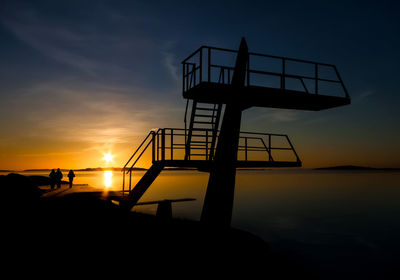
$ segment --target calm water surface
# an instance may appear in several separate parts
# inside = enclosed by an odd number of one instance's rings
[[[309,267],[323,279],[400,279],[397,268],[400,263],[400,202],[400,173],[380,172],[346,172],[295,170],[283,171],[238,171],[232,225],[256,234],[268,242],[273,249]],[[189,171],[163,171],[140,201],[185,198],[197,198],[194,202],[177,203],[173,205],[174,216],[184,218],[199,220],[209,174]],[[120,190],[122,179],[121,172],[76,172],[77,177],[74,182],[78,184],[86,184],[111,190]],[[134,210],[154,214],[157,206],[136,206]],[[135,172],[133,183],[142,176],[144,172]]]

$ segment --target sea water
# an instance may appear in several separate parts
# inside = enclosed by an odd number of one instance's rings
[[[249,231],[264,239],[272,249],[306,266],[322,279],[400,279],[397,271],[400,264],[400,172],[362,171],[321,171],[297,169],[291,170],[237,171],[235,197],[232,222],[233,227]],[[196,201],[173,203],[173,216],[181,218],[199,220],[208,180],[208,174],[194,171],[163,171],[140,201],[153,201],[167,199],[194,198]],[[87,184],[107,190],[121,190],[122,182],[122,172],[112,171],[76,171],[75,184]],[[152,214],[156,213],[156,205],[135,206],[132,210]],[[132,186],[144,175],[143,171],[133,172]],[[24,175],[48,175],[41,172],[23,172]]]

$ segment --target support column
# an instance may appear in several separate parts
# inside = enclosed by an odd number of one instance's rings
[[[227,104],[225,111],[217,146],[214,163],[211,170],[206,194],[201,217],[201,221],[216,226],[230,227],[233,206],[237,157],[241,118],[241,109],[233,104]]]
[[[206,194],[201,217],[201,221],[212,226],[223,227],[230,227],[231,222],[234,197],[236,170],[236,165],[240,132],[241,118],[243,108],[242,103],[241,90],[245,85],[246,72],[248,60],[248,50],[246,42],[243,37],[241,42],[238,54],[236,60],[235,68],[232,80],[232,99],[227,101],[217,145],[215,157],[211,170]]]

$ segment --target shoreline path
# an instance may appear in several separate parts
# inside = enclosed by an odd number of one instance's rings
[[[76,184],[71,188],[66,184],[62,184],[60,189],[51,190],[50,186],[44,186],[38,187],[44,191],[42,198],[60,197],[71,194],[80,193],[89,193],[97,197],[104,199],[115,199],[121,197],[121,192],[117,191],[108,191],[107,189],[96,187],[86,184]]]

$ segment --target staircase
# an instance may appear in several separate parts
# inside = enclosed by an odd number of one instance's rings
[[[192,160],[200,157],[207,160],[213,160],[217,138],[218,130],[222,108],[222,104],[217,104],[199,103],[193,100],[189,126],[187,133],[187,137],[185,145],[185,160]],[[185,135],[187,128],[187,108],[189,103],[188,99],[185,115]]]
[[[131,209],[139,200],[158,176],[164,168],[164,164],[161,162],[155,162],[147,171],[144,175],[139,181],[134,188],[130,191],[129,192],[128,196],[121,200],[121,206],[126,209]]]

